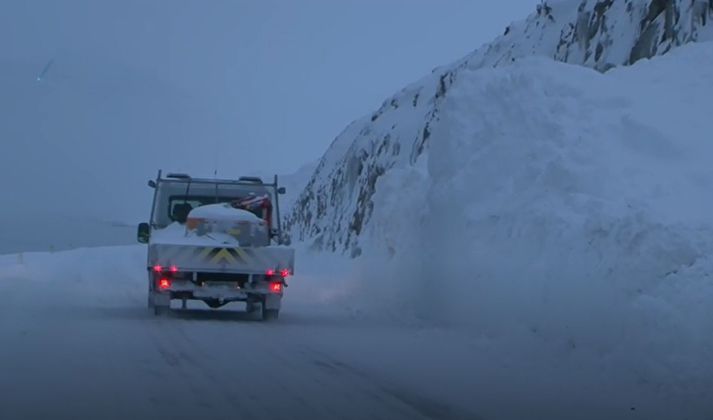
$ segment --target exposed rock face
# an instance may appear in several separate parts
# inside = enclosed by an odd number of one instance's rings
[[[616,66],[630,65],[642,59],[664,54],[679,45],[713,38],[709,20],[713,15],[713,0],[574,0],[555,2],[543,2],[526,20],[510,25],[502,36],[449,66],[435,69],[432,74],[404,89],[389,99],[374,113],[354,122],[336,138],[321,160],[307,186],[295,205],[287,223],[295,237],[312,243],[315,248],[359,256],[359,239],[369,221],[374,205],[372,199],[377,183],[396,167],[413,166],[428,151],[429,143],[439,140],[432,136],[433,126],[438,123],[441,103],[462,70],[508,65],[524,57],[536,55],[550,57],[555,60],[589,67],[604,72]]]

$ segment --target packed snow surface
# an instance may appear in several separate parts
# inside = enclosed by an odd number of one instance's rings
[[[4,340],[0,352],[0,418],[5,419],[189,419],[213,417],[251,419],[337,418],[344,419],[648,419],[703,419],[711,412],[708,335],[698,336],[699,350],[683,361],[678,346],[689,347],[688,330],[644,343],[630,356],[591,345],[593,341],[566,341],[548,331],[527,331],[543,314],[532,313],[534,320],[519,327],[506,319],[493,321],[488,310],[472,309],[494,328],[486,334],[467,325],[431,321],[370,302],[359,290],[369,272],[352,259],[300,251],[297,257],[301,271],[290,279],[279,321],[266,325],[243,313],[244,305],[232,304],[220,310],[209,310],[200,302],[157,319],[146,308],[145,246],[126,247],[87,249],[51,254],[25,254],[0,256],[0,332]],[[677,293],[696,312],[701,312],[706,288],[695,282]],[[404,288],[405,279],[381,276],[377,294],[398,287],[409,298],[424,296],[415,287]],[[648,319],[649,324],[670,324],[677,315],[675,305],[651,295],[649,305],[662,307],[670,315]],[[571,309],[572,328],[581,327],[580,319],[589,315],[593,327],[603,312],[589,307]],[[481,284],[456,290],[465,297],[488,292]],[[513,297],[490,294],[494,304],[511,305]],[[431,298],[421,300],[423,309],[446,308]],[[510,306],[513,321],[528,310]],[[631,316],[620,321],[624,325],[643,315],[634,308]],[[687,382],[687,389],[672,393],[671,385]],[[656,361],[665,346],[672,356]],[[579,338],[593,334],[580,330]]]
[[[198,302],[183,311],[157,318],[146,309],[146,246],[125,247],[87,249],[51,254],[25,254],[0,256],[0,293],[4,297],[0,310],[0,373],[0,416],[3,420],[78,419],[161,419],[184,420],[201,418],[252,419],[391,419],[474,418],[463,404],[440,401],[441,395],[417,384],[421,382],[446,383],[440,372],[451,364],[440,356],[463,361],[470,357],[467,347],[470,340],[459,338],[460,344],[435,351],[449,332],[403,328],[395,322],[362,320],[329,303],[340,287],[340,261],[301,259],[316,270],[291,278],[280,320],[266,324],[245,313],[243,304],[233,304],[215,311]],[[409,369],[416,364],[424,366],[421,374]]]

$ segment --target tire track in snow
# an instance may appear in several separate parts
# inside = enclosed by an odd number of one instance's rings
[[[390,397],[411,408],[421,416],[426,419],[453,420],[478,420],[479,416],[461,409],[443,404],[399,387],[392,384],[387,384],[362,370],[356,368],[348,364],[338,360],[317,350],[311,349],[311,354],[319,358],[313,360],[314,365],[321,369],[332,372],[340,376],[349,375],[359,378],[366,382],[374,389],[378,390],[378,393]]]

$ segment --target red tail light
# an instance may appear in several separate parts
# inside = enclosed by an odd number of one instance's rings
[[[273,269],[269,269],[267,270],[266,271],[266,276],[270,277],[275,275],[275,270]]]
[[[160,265],[156,265],[154,266],[153,267],[153,271],[159,273],[157,272],[161,272],[163,271],[163,267]]]
[[[172,273],[177,273],[178,271],[178,267],[174,265],[175,266],[171,266],[169,270]]]
[[[171,287],[171,282],[169,279],[165,278],[159,280],[159,288],[163,290],[168,289]]]
[[[271,283],[270,284],[270,291],[274,293],[281,293],[283,288],[283,287],[282,283],[278,282],[273,282]]]
[[[282,269],[280,273],[283,278],[287,278],[290,274],[290,271],[287,269]]]

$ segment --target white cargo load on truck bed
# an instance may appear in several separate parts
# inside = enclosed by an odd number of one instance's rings
[[[201,236],[187,232],[186,227],[176,222],[162,229],[157,229],[152,232],[150,243],[153,245],[173,245],[196,246],[202,246],[219,245],[217,244],[240,246],[239,241],[234,237],[225,233],[217,233],[210,236]]]
[[[194,209],[188,214],[188,219],[195,218],[199,218],[215,220],[223,220],[240,221],[256,223],[262,220],[252,212],[232,207],[229,203],[220,203],[218,204],[214,204],[201,206]]]

